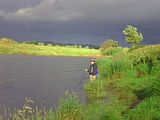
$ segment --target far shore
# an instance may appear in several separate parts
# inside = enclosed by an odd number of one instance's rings
[[[7,55],[25,55],[42,56],[71,56],[88,57],[100,57],[100,50],[98,49],[91,48],[79,46],[63,46],[48,44],[46,45],[42,43],[37,44],[33,43],[24,43],[26,42],[19,43],[11,39],[5,38],[1,38],[0,41],[0,54]]]

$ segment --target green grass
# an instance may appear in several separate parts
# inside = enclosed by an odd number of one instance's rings
[[[117,118],[120,120],[159,120],[160,118],[160,108],[159,104],[160,100],[160,82],[159,78],[160,72],[160,58],[159,60],[160,45],[154,45],[152,46],[145,46],[142,48],[138,48],[134,50],[130,51],[126,53],[120,53],[112,57],[106,57],[97,61],[98,65],[99,65],[100,77],[95,83],[87,83],[86,86],[86,91],[88,96],[92,96],[92,94],[94,94],[103,95],[105,92],[105,98],[100,100],[102,101],[106,101],[106,97],[110,98],[109,99],[107,103],[104,105],[108,106],[104,109],[110,108],[110,111],[116,110],[116,113],[113,112],[112,117],[116,119]],[[97,99],[97,97],[92,97],[92,99]],[[93,103],[91,102],[90,104],[94,104],[95,100]],[[99,84],[99,82],[102,83],[103,81],[103,84]],[[151,61],[153,63],[150,63],[150,59]],[[100,90],[96,88],[101,88]]]
[[[83,113],[81,115],[81,120],[117,120],[121,119],[120,113],[116,110],[118,109],[112,109],[112,107],[111,106],[107,106],[106,103],[102,102],[94,102],[94,104],[90,104],[85,106],[83,109]]]
[[[117,47],[115,48],[109,47],[111,48],[109,48],[105,50],[100,49],[102,50],[100,51],[102,55],[107,56],[114,56],[119,54],[120,53],[128,51],[128,48]]]
[[[125,114],[124,119],[127,120],[160,120],[160,97],[150,97],[146,99],[136,107],[134,109],[128,110]]]
[[[89,82],[85,84],[84,89],[86,92],[88,96],[87,96],[89,101],[94,101],[99,100],[106,97],[107,94],[106,93],[104,85],[104,83],[105,85],[104,80],[98,80],[94,81],[89,81]]]
[[[84,86],[88,100],[89,101],[85,104],[80,103],[80,102],[76,95],[72,94],[67,94],[67,97],[60,99],[59,103],[56,108],[56,110],[46,110],[44,116],[46,120],[160,120],[160,76],[160,45],[155,45],[151,46],[145,46],[126,52],[122,52],[114,56],[106,57],[97,60],[98,68],[99,68],[100,76],[97,80],[87,82]],[[43,109],[40,109],[36,114],[36,119],[42,119],[42,114]],[[15,112],[15,116],[19,113]],[[17,118],[12,120],[18,120]]]
[[[55,119],[58,120],[69,120],[67,119],[72,120],[81,120],[79,119],[80,117],[80,109],[82,105],[81,105],[79,100],[77,96],[76,95],[72,93],[73,94],[69,94],[69,92],[67,92],[65,98],[60,99],[59,102],[58,107],[56,109],[55,115],[56,115]]]
[[[48,45],[49,46],[41,44],[39,45],[23,43],[17,43],[17,42],[6,39],[4,40],[5,39],[1,40],[0,41],[0,54],[18,55],[32,55],[49,56],[100,56],[100,54],[99,50],[93,49],[84,48],[80,48],[69,46],[60,46],[54,45],[56,46]]]

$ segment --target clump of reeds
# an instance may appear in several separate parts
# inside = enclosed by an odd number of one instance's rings
[[[54,119],[59,120],[78,120],[80,115],[80,110],[81,106],[78,96],[74,93],[69,93],[69,91],[67,91],[65,95],[65,98],[61,98],[59,101],[58,107],[56,109],[55,113],[56,117],[55,115],[56,118]]]
[[[105,86],[105,81],[103,80],[99,80],[99,79],[94,81],[90,81],[84,86],[85,92],[86,90],[87,96],[89,101],[94,101],[98,99],[102,99],[106,97],[106,92],[105,88],[104,84]]]

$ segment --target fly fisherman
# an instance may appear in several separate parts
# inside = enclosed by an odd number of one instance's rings
[[[98,67],[96,63],[95,59],[91,59],[90,61],[90,65],[88,69],[85,69],[85,72],[86,70],[89,74],[90,80],[95,80],[98,76]]]

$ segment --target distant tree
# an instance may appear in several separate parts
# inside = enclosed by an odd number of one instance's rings
[[[40,43],[36,40],[31,40],[33,41],[26,41],[27,44],[31,44],[38,45]]]
[[[109,40],[105,40],[101,45],[100,50],[102,55],[112,55],[107,53],[109,52],[107,51],[111,51],[116,48],[119,47],[119,43],[118,42],[111,39],[107,39]]]
[[[118,42],[111,39],[107,39],[109,40],[105,40],[101,45],[101,49],[104,50],[108,49],[109,48],[114,48],[119,46],[119,43]]]
[[[6,37],[2,37],[1,39],[0,37],[0,43],[7,44],[15,44],[18,43],[14,40],[10,38]]]
[[[143,39],[143,37],[142,33],[140,33],[136,30],[139,30],[137,28],[130,25],[128,25],[123,31],[123,32],[125,36],[125,40],[127,43],[132,45],[132,49],[133,48],[139,44]]]

